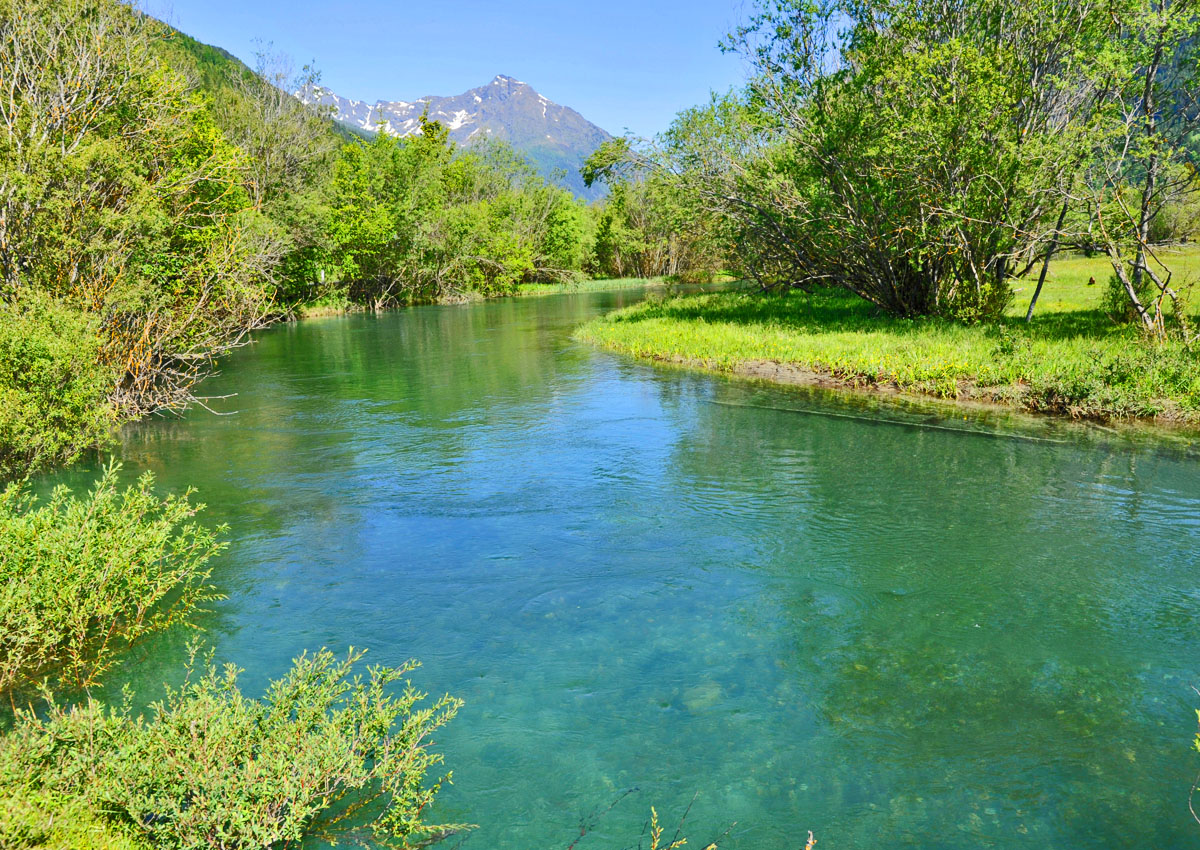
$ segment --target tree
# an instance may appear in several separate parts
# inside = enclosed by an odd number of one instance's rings
[[[1000,0],[765,0],[748,22],[729,36],[724,46],[747,57],[755,70],[746,90],[681,113],[669,132],[653,143],[611,149],[607,171],[627,166],[668,176],[675,186],[725,222],[744,270],[766,287],[841,286],[897,316],[946,315],[973,322],[998,317],[1011,299],[1011,280],[1033,268],[1063,243],[1057,225],[1064,195],[1070,193],[1085,154],[1087,121],[1098,92],[1078,70],[1085,57],[1105,44],[1101,9],[1086,2],[1046,0],[1016,5]]]
[[[1126,0],[1110,7],[1111,32],[1107,46],[1090,71],[1103,95],[1097,106],[1084,197],[1092,208],[1096,237],[1110,259],[1119,296],[1126,300],[1136,321],[1149,334],[1163,339],[1169,333],[1166,305],[1171,305],[1177,331],[1186,343],[1194,340],[1181,289],[1168,265],[1152,246],[1152,224],[1169,206],[1193,201],[1199,188],[1191,142],[1200,118],[1196,78],[1200,35],[1200,6],[1188,0]]]
[[[50,4],[29,0],[4,0],[0,22],[0,285],[0,297],[16,303],[31,293],[45,293],[99,319],[102,358],[116,377],[109,401],[125,416],[194,402],[192,388],[210,367],[214,356],[243,342],[250,331],[262,324],[270,310],[269,274],[280,257],[280,242],[254,206],[244,181],[246,154],[230,144],[185,79],[162,63],[151,48],[165,31],[158,23],[116,0],[69,0]]]
[[[675,176],[647,158],[636,154],[631,139],[619,138],[603,144],[586,162],[582,171],[587,186],[601,180],[609,185],[609,196],[596,204],[595,261],[598,273],[610,277],[674,277],[698,281],[709,279],[721,269],[726,253],[714,216],[697,201],[697,196],[680,192]]]
[[[550,185],[507,146],[491,143],[460,150],[451,141],[446,127],[423,116],[420,133],[400,140],[382,133],[370,142],[346,145],[335,164],[330,191],[330,263],[337,276],[350,281],[351,297],[379,309],[403,302],[459,298],[471,292],[492,296],[514,292],[519,283],[568,279],[580,273],[585,257],[584,232],[581,207],[565,190]]]
[[[1070,72],[1081,56],[1102,42],[1096,11],[1086,4],[1047,2],[1015,5],[997,0],[912,0],[817,4],[781,0],[765,4],[751,21],[728,38],[727,47],[750,57],[756,69],[744,108],[758,112],[765,139],[754,151],[762,160],[756,182],[770,187],[762,196],[743,198],[793,243],[793,282],[843,286],[896,315],[946,314],[970,320],[998,316],[1011,297],[1009,280],[1037,261],[1052,240],[1068,162],[1075,158],[1077,119],[1095,95]]]

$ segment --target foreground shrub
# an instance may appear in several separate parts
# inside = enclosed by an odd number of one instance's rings
[[[450,774],[426,786],[425,774],[443,760],[429,749],[432,734],[452,718],[462,703],[448,696],[418,708],[427,698],[404,679],[417,665],[412,661],[395,668],[371,667],[367,679],[350,675],[363,653],[352,651],[344,661],[324,650],[296,659],[290,672],[272,684],[261,701],[245,697],[238,687],[238,670],[230,665],[219,671],[210,660],[197,673],[191,664],[187,682],[150,707],[147,717],[135,718],[128,706],[110,711],[94,701],[68,710],[52,705],[44,717],[22,711],[14,730],[0,742],[0,797],[24,801],[26,809],[73,799],[108,828],[151,848],[231,850],[295,846],[309,836],[331,841],[367,831],[378,841],[407,846],[417,839],[440,836],[466,827],[424,825],[421,818]],[[403,688],[396,696],[394,684],[403,681]]]
[[[114,427],[114,417],[106,398],[115,381],[107,369],[100,365],[100,346],[95,321],[48,299],[31,297],[20,305],[0,303],[0,480],[20,476],[45,466],[72,461],[87,448],[106,442]]]
[[[118,466],[109,467],[86,498],[74,498],[66,488],[58,488],[42,507],[23,484],[13,484],[0,495],[0,693],[7,693],[45,679],[55,687],[87,688],[118,661],[121,652],[138,640],[188,618],[201,603],[217,598],[208,582],[210,559],[222,548],[214,533],[191,521],[204,506],[191,504],[190,494],[160,498],[153,493],[154,477],[147,472],[135,485],[121,491],[117,484]]]
[[[146,846],[95,818],[77,798],[39,792],[14,794],[0,794],[0,846],[7,850],[116,850],[143,850]]]

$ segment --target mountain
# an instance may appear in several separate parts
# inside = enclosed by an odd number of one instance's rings
[[[428,108],[429,117],[444,124],[455,141],[465,146],[486,137],[504,140],[530,159],[542,174],[557,180],[580,196],[591,199],[599,194],[599,188],[587,189],[578,171],[588,155],[612,136],[573,110],[550,101],[526,83],[500,74],[488,84],[451,97],[428,96],[412,101],[378,101],[374,104],[345,98],[319,85],[296,94],[305,102],[330,107],[336,120],[359,131],[383,131],[400,137],[418,131],[420,115]],[[566,171],[565,177],[554,172]]]

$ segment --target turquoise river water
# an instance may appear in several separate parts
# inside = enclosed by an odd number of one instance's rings
[[[256,693],[304,648],[366,646],[376,664],[420,658],[417,686],[465,698],[465,707],[437,742],[455,779],[438,800],[436,819],[479,823],[464,848],[566,848],[583,818],[635,787],[578,847],[633,847],[653,804],[672,825],[695,797],[685,829],[694,848],[727,831],[721,847],[796,850],[812,828],[824,849],[1200,847],[1187,796],[1200,762],[1192,748],[1200,677],[1200,454],[1186,438],[1144,438],[998,415],[892,405],[641,365],[572,342],[573,327],[639,296],[638,292],[565,295],[306,322],[272,330],[228,360],[204,388],[230,416],[202,412],[128,428],[119,452],[130,475],[153,469],[164,488],[197,487],[209,522],[232,526],[214,581],[228,597],[202,619],[219,659],[245,667],[244,687]],[[180,677],[184,636],[168,634],[123,668],[142,695]],[[95,469],[79,468],[52,480],[86,486]]]

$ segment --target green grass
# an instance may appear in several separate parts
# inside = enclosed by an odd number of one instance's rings
[[[343,315],[347,313],[359,311],[363,308],[349,300],[347,287],[341,286],[328,288],[315,297],[300,303],[293,307],[291,313],[298,318],[318,318]]]
[[[1069,253],[1057,259],[1052,264],[1034,316],[1043,316],[1047,313],[1100,310],[1107,281],[1112,272],[1107,258],[1099,255],[1090,257]],[[1158,249],[1158,257],[1173,270],[1173,281],[1186,287],[1189,283],[1200,282],[1200,249],[1189,246]],[[1009,314],[1024,317],[1031,296],[1036,286],[1036,269],[1029,279],[1019,281],[1015,287],[1016,293]],[[1088,285],[1093,278],[1096,285]]]
[[[651,286],[660,286],[666,283],[665,278],[621,278],[619,279],[608,279],[588,280],[566,283],[532,283],[519,285],[517,294],[521,296],[530,296],[576,292],[613,290]]]
[[[1200,357],[1176,343],[1149,344],[1132,327],[1115,325],[1099,307],[1108,275],[1105,259],[1068,257],[1054,263],[1031,327],[1022,321],[1035,281],[1021,283],[1009,316],[992,326],[966,326],[938,319],[906,320],[882,316],[873,306],[840,291],[772,296],[744,290],[653,299],[593,321],[580,329],[577,337],[609,349],[645,358],[682,363],[715,370],[759,374],[763,363],[786,364],[781,380],[822,381],[857,388],[887,387],[940,398],[996,402],[1029,410],[1095,418],[1157,417],[1164,420],[1200,422]],[[1177,269],[1200,269],[1200,252],[1190,251],[1178,257]]]
[[[86,848],[90,850],[149,850],[148,845],[138,841],[97,817],[84,803],[73,797],[34,791],[22,790],[15,794],[9,793],[0,794],[0,846],[8,850],[68,850],[72,848]]]
[[[535,296],[574,292],[613,290],[666,285],[665,278],[626,278],[614,279],[586,280],[568,283],[536,283],[519,285],[515,293],[503,295],[496,297]],[[290,310],[293,316],[304,319],[339,316],[364,310],[364,306],[349,299],[347,286],[329,288],[316,297],[296,305]],[[480,295],[468,292],[465,297],[469,300],[483,299]]]

